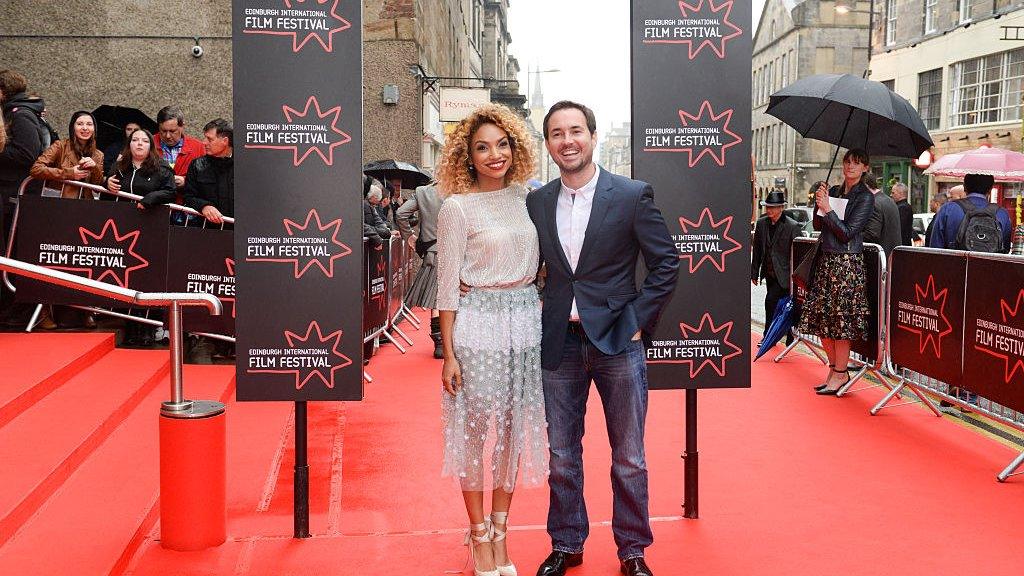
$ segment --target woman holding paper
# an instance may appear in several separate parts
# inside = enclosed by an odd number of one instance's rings
[[[819,254],[802,314],[800,328],[802,332],[818,335],[828,357],[830,371],[824,382],[815,388],[819,395],[835,395],[849,380],[847,373],[851,342],[854,338],[867,339],[868,307],[863,251],[863,233],[872,213],[875,197],[861,179],[870,169],[869,157],[863,149],[851,149],[843,157],[844,183],[827,190],[824,182],[815,193],[816,210],[813,222],[814,228],[821,231]]]

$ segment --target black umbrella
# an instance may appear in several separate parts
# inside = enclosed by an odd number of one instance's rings
[[[97,124],[96,135],[98,148],[104,149],[113,144],[124,140],[124,128],[129,123],[134,123],[147,130],[151,133],[157,133],[157,123],[139,109],[105,104],[92,111]]]
[[[390,180],[396,178],[402,178],[402,189],[411,189],[428,184],[432,181],[432,177],[413,164],[394,160],[382,160],[367,163],[363,167],[363,174],[383,180]]]
[[[918,113],[908,101],[890,90],[883,84],[851,75],[823,74],[801,79],[771,95],[766,113],[775,116],[804,136],[846,148],[863,148],[870,155],[905,157],[916,157],[933,145],[930,135]],[[838,153],[837,148],[833,164]]]

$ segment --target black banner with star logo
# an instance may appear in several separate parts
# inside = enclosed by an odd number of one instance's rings
[[[20,260],[122,287],[148,292],[166,291],[166,265],[168,245],[168,208],[160,206],[139,211],[134,202],[115,202],[50,198],[24,195],[20,200],[15,258]],[[100,306],[124,306],[112,300],[24,278],[15,278],[17,300],[24,302]]]
[[[652,389],[750,387],[749,243],[750,193],[750,62],[752,50],[750,3],[727,0],[633,0],[632,5],[632,154],[633,177],[651,184],[679,254],[680,272],[677,288],[647,348],[649,382]]]
[[[223,314],[213,317],[204,309],[189,306],[182,310],[184,330],[188,332],[203,332],[233,336],[235,332],[235,263],[232,231],[194,227],[171,227],[169,231],[169,250],[167,260],[167,281],[168,291],[179,292],[205,292],[218,297],[223,303]]]
[[[964,376],[962,385],[981,396],[1018,411],[1024,411],[1024,264],[1000,259],[989,259],[978,255],[968,261],[968,280],[964,326]],[[994,279],[999,281],[969,281],[975,278]]]
[[[232,0],[235,204],[235,263],[240,288],[237,297],[237,399],[294,401],[362,399],[362,296],[364,289],[361,195],[362,53],[362,4],[354,0]]]

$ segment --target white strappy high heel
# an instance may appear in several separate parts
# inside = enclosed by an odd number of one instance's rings
[[[476,545],[486,543],[492,542],[492,527],[488,520],[480,524],[471,524],[470,529],[466,535],[464,544],[469,548],[470,560],[473,564],[474,576],[502,576],[502,573],[498,570],[479,571],[476,567],[476,556],[475,549]],[[482,535],[473,534],[474,531],[485,531]]]
[[[492,542],[500,542],[506,538],[508,512],[492,512],[490,519],[490,536]],[[500,565],[496,566],[497,572],[500,576],[517,576],[517,571],[515,565],[511,562],[507,565],[502,566]],[[505,530],[500,531],[495,528],[495,523],[500,523],[505,526]]]

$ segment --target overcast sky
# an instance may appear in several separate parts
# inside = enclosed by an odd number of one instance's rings
[[[630,1],[621,0],[511,0],[508,16],[511,39],[510,51],[517,58],[522,69],[519,79],[521,89],[528,97],[532,96],[533,84],[538,76],[543,89],[545,107],[561,99],[576,100],[593,108],[597,117],[599,136],[608,130],[613,122],[617,125],[630,119],[629,37]],[[753,23],[757,22],[765,0],[753,0]],[[560,71],[533,75],[527,80],[527,69],[532,70],[556,69]]]

